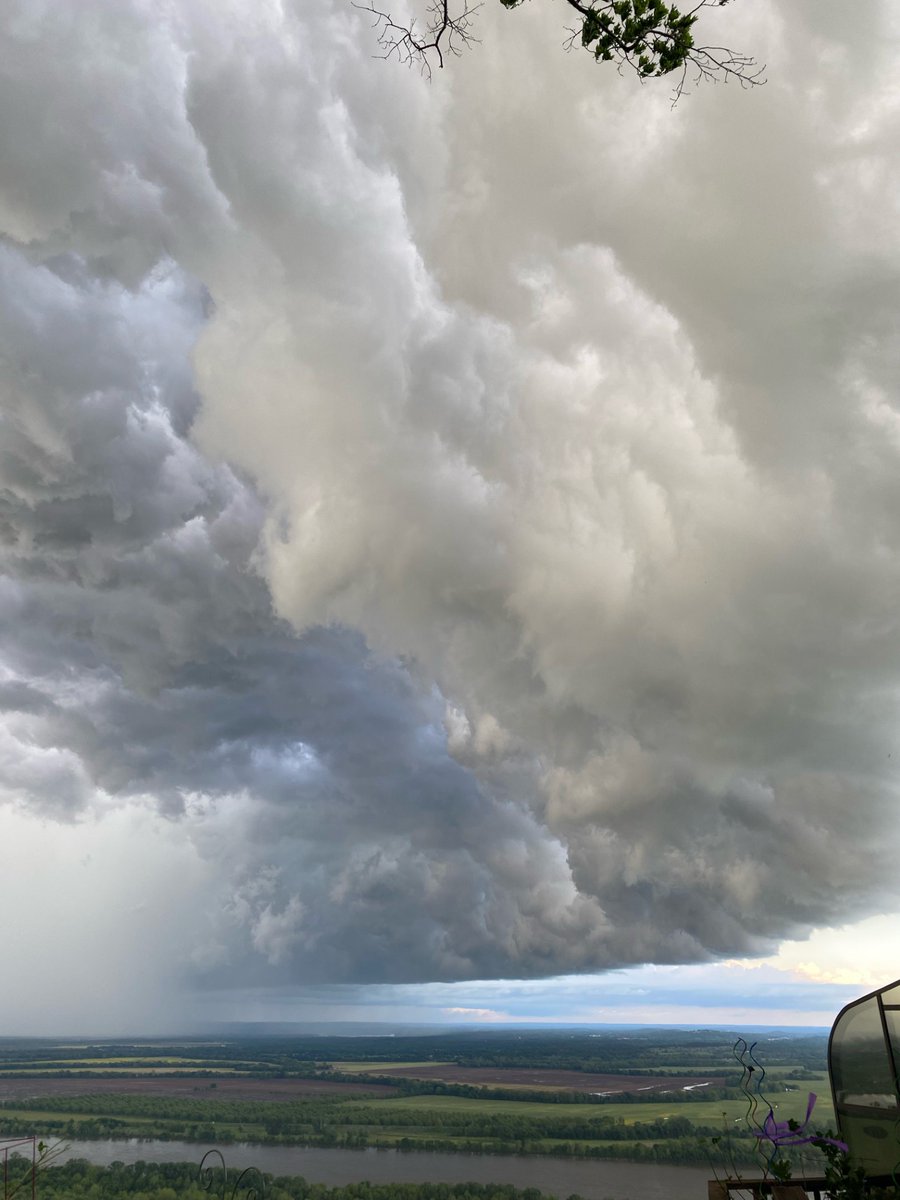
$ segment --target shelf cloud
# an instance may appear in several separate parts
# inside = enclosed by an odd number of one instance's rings
[[[196,989],[544,977],[643,963],[697,962],[769,952],[779,941],[895,905],[898,831],[895,738],[900,661],[897,162],[890,5],[874,0],[851,29],[838,3],[729,5],[726,34],[769,60],[764,90],[700,89],[670,111],[667,96],[558,52],[552,11],[482,12],[484,43],[430,83],[371,57],[371,31],[350,4],[203,4],[42,5],[18,0],[0,44],[0,351],[4,394],[0,441],[0,798],[21,812],[68,825],[131,805],[147,806],[204,861],[194,944],[178,938],[177,968]]]

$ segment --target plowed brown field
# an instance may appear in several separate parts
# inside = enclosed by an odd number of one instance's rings
[[[39,1097],[114,1094],[149,1095],[214,1100],[230,1100],[287,1101],[327,1095],[341,1095],[349,1099],[364,1094],[384,1096],[395,1094],[395,1089],[383,1084],[369,1084],[307,1079],[255,1079],[223,1077],[214,1080],[166,1075],[135,1078],[51,1077],[33,1077],[26,1079],[0,1079],[0,1100],[24,1100]]]

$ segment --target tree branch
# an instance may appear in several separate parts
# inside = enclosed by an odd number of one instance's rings
[[[642,79],[674,73],[680,77],[674,91],[673,104],[685,93],[689,81],[737,79],[743,88],[764,83],[764,69],[751,57],[725,47],[695,44],[693,29],[702,8],[721,8],[731,0],[699,0],[692,8],[680,11],[666,0],[563,0],[581,19],[581,25],[569,31],[568,48],[577,41],[599,61],[615,61],[620,72],[628,66]],[[376,7],[374,0],[365,3],[353,0],[354,6],[373,15],[382,58],[396,57],[409,66],[416,62],[430,79],[433,60],[442,69],[447,55],[458,55],[476,40],[471,31],[473,16],[482,5],[468,0],[431,0],[423,32],[418,33],[414,17],[405,25],[397,22],[391,13]],[[524,0],[499,0],[507,9],[517,8]]]
[[[406,65],[419,64],[423,73],[430,79],[432,57],[436,60],[439,68],[443,68],[445,55],[459,56],[464,48],[478,41],[470,32],[473,14],[481,7],[481,2],[472,4],[469,0],[461,0],[460,11],[452,15],[450,10],[451,0],[434,0],[429,9],[426,29],[422,35],[417,35],[415,18],[406,26],[397,23],[389,13],[375,7],[374,3],[363,4],[353,0],[354,7],[372,14],[376,18],[373,23],[377,30],[377,41],[384,53],[378,56],[387,59],[395,55]]]

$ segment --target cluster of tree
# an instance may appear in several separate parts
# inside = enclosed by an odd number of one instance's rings
[[[451,1062],[461,1066],[541,1068],[642,1075],[661,1072],[729,1076],[741,1072],[733,1057],[734,1033],[706,1030],[633,1030],[598,1031],[461,1031],[393,1037],[273,1037],[185,1043],[142,1041],[132,1043],[100,1042],[81,1046],[24,1039],[0,1039],[0,1069],[41,1066],[79,1069],[77,1063],[87,1061],[102,1068],[106,1059],[112,1071],[168,1058],[208,1063],[211,1070],[221,1066],[262,1075],[314,1075],[329,1062]],[[824,1036],[779,1037],[760,1037],[757,1050],[769,1069],[785,1066],[816,1071],[824,1070],[827,1040]],[[119,1066],[111,1060],[132,1060]]]
[[[740,1096],[731,1084],[732,1040],[718,1031],[618,1031],[600,1035],[586,1031],[538,1033],[479,1031],[393,1039],[280,1039],[171,1046],[160,1043],[128,1047],[113,1043],[81,1047],[85,1058],[121,1057],[126,1050],[148,1055],[190,1054],[212,1065],[226,1061],[257,1067],[256,1075],[295,1074],[358,1083],[357,1098],[349,1104],[347,1093],[310,1095],[292,1101],[220,1099],[212,1081],[198,1081],[196,1096],[171,1097],[153,1094],[64,1096],[0,1104],[0,1133],[15,1136],[31,1134],[36,1110],[43,1112],[42,1133],[69,1138],[148,1136],[210,1143],[237,1140],[320,1146],[399,1146],[405,1149],[576,1155],[672,1162],[707,1162],[714,1131],[689,1122],[692,1103]],[[573,1066],[620,1073],[627,1067],[639,1077],[668,1070],[677,1081],[679,1072],[691,1070],[714,1077],[722,1086],[683,1092],[675,1081],[665,1100],[680,1105],[679,1114],[664,1122],[649,1120],[628,1126],[607,1116],[604,1104],[659,1102],[659,1092],[646,1090],[605,1096],[574,1092],[477,1086],[440,1081],[330,1072],[322,1050],[343,1061],[454,1061],[471,1065],[559,1068]],[[758,1052],[777,1077],[803,1079],[824,1067],[825,1038],[762,1039]],[[30,1055],[47,1066],[75,1049],[59,1045],[0,1042],[0,1056],[10,1068]],[[428,1104],[429,1095],[503,1101],[487,1113],[484,1106]],[[755,1139],[738,1137],[730,1152],[738,1160],[751,1157]],[[553,1105],[555,1110],[538,1117],[510,1101],[537,1101]],[[414,1106],[394,1103],[398,1094],[422,1098]],[[390,1086],[388,1095],[372,1094],[375,1083]],[[588,1112],[571,1110],[572,1104],[597,1106]]]
[[[117,1121],[104,1119],[81,1122],[72,1122],[61,1119],[41,1119],[41,1133],[45,1136],[73,1138],[93,1138],[113,1136],[114,1132],[120,1132],[123,1123]],[[35,1122],[34,1118],[11,1117],[3,1116],[0,1120],[0,1138],[29,1138],[35,1133]]]
[[[571,1090],[545,1090],[517,1085],[514,1090],[508,1087],[456,1083],[440,1080],[414,1079],[368,1073],[340,1072],[321,1076],[350,1082],[386,1085],[405,1095],[441,1095],[472,1099],[490,1099],[511,1102],[533,1102],[565,1105],[570,1104],[659,1103],[660,1092],[655,1090],[617,1091],[608,1093],[582,1092]],[[686,1091],[676,1087],[665,1093],[665,1102],[690,1103],[705,1100],[737,1099],[743,1095],[736,1085]]]
[[[237,1172],[230,1173],[225,1187],[213,1175],[209,1191],[202,1188],[197,1163],[114,1163],[107,1167],[94,1166],[83,1160],[72,1160],[42,1173],[39,1190],[40,1200],[116,1200],[127,1197],[137,1200],[206,1200],[221,1194],[230,1196],[237,1178]],[[521,1190],[508,1185],[467,1183],[458,1185],[438,1184],[384,1184],[358,1183],[336,1188],[307,1182],[303,1177],[265,1177],[265,1200],[542,1200],[542,1193],[532,1188]],[[238,1191],[238,1200],[245,1200],[247,1192]],[[581,1200],[576,1195],[568,1200]]]
[[[158,1069],[160,1064],[150,1063],[146,1064],[124,1064],[116,1069],[57,1067],[49,1066],[40,1073],[49,1078],[100,1080],[128,1077],[139,1077],[149,1070]],[[166,1066],[165,1073],[169,1079],[180,1079],[217,1080],[222,1078],[222,1070],[213,1068],[205,1069],[188,1069],[180,1070]],[[18,1066],[0,1065],[0,1075],[5,1079],[35,1079],[35,1072]],[[245,1073],[252,1078],[267,1078],[284,1076],[284,1072],[269,1072],[247,1068]],[[239,1072],[229,1069],[227,1074],[231,1076]]]
[[[255,1126],[268,1133],[318,1133],[327,1127],[405,1128],[432,1129],[437,1126],[453,1132],[476,1133],[515,1140],[524,1137],[561,1137],[565,1138],[626,1137],[628,1128],[660,1130],[659,1136],[678,1136],[694,1127],[687,1114],[659,1122],[639,1122],[627,1127],[621,1119],[604,1115],[601,1111],[587,1119],[565,1115],[566,1105],[558,1106],[561,1115],[536,1116],[530,1113],[518,1114],[506,1103],[495,1113],[463,1106],[459,1108],[397,1107],[389,1099],[377,1098],[364,1105],[330,1097],[293,1101],[201,1100],[143,1095],[107,1095],[75,1097],[54,1097],[28,1102],[28,1107],[46,1113],[75,1114],[79,1119],[103,1122],[106,1129],[129,1128],[147,1132],[149,1120],[157,1123],[152,1127],[178,1130],[228,1125]],[[22,1104],[9,1101],[0,1104],[0,1120],[4,1129],[22,1109]]]
[[[692,1123],[686,1115],[627,1124],[618,1116],[567,1116],[564,1106],[556,1114],[517,1116],[506,1104],[498,1112],[472,1111],[466,1105],[456,1109],[401,1108],[379,1099],[367,1105],[348,1104],[334,1097],[292,1102],[204,1101],[131,1095],[92,1097],[56,1097],[40,1103],[43,1110],[60,1112],[60,1117],[43,1116],[42,1133],[67,1139],[143,1136],[208,1143],[248,1140],[272,1144],[351,1148],[371,1147],[488,1153],[523,1153],[647,1160],[651,1147],[658,1147],[657,1161],[706,1163],[717,1129]],[[33,1118],[16,1116],[10,1104],[0,1114],[0,1134],[23,1136],[32,1132]],[[745,1134],[744,1157],[751,1153],[756,1142]]]
[[[372,1148],[394,1149],[404,1152],[427,1152],[506,1155],[514,1153],[553,1157],[589,1158],[688,1165],[708,1165],[714,1156],[714,1140],[702,1131],[686,1137],[661,1137],[654,1141],[640,1141],[627,1137],[591,1143],[550,1139],[492,1139],[482,1136],[418,1135],[414,1137],[379,1134],[356,1128],[323,1127],[320,1132],[306,1134],[302,1140],[303,1145],[321,1148],[354,1149]],[[45,1135],[67,1141],[115,1137],[136,1136],[138,1132],[102,1119],[44,1122]],[[154,1131],[155,1139],[163,1141],[171,1140],[196,1141],[199,1145],[224,1144],[246,1140],[246,1134],[212,1127],[199,1127],[177,1131]],[[755,1162],[755,1140],[745,1136],[735,1139],[729,1150],[727,1162]],[[298,1138],[291,1134],[254,1136],[254,1140],[263,1144],[296,1145]],[[25,1136],[32,1126],[25,1122],[12,1122],[7,1132],[12,1136]]]
[[[78,1045],[55,1041],[46,1042],[35,1039],[0,1039],[0,1071],[7,1073],[35,1067],[66,1073],[105,1067],[116,1074],[139,1069],[145,1070],[164,1065],[169,1070],[183,1064],[185,1071],[192,1073],[207,1066],[210,1073],[226,1068],[229,1072],[246,1072],[266,1077],[286,1072],[306,1074],[314,1068],[294,1058],[291,1039],[257,1039],[247,1042],[196,1041],[173,1043],[145,1040],[132,1043],[106,1042]]]
[[[71,1096],[52,1096],[28,1101],[28,1109],[51,1112],[89,1114],[191,1121],[256,1123],[287,1111],[301,1120],[332,1119],[331,1114],[347,1101],[341,1096],[325,1096],[289,1101],[257,1100],[227,1100],[210,1097],[197,1098],[162,1096],[151,1093],[137,1094],[114,1094]],[[22,1108],[22,1102],[7,1101],[0,1103],[0,1114]]]
[[[374,1107],[334,1113],[334,1125],[353,1124],[371,1129],[386,1128],[411,1128],[427,1130],[440,1123],[440,1128],[454,1134],[494,1138],[511,1142],[525,1139],[550,1138],[560,1139],[634,1141],[653,1139],[669,1139],[692,1135],[717,1136],[717,1128],[697,1126],[686,1117],[681,1116],[627,1124],[622,1119],[602,1116],[585,1120],[537,1116],[520,1117],[506,1112],[495,1113],[485,1112],[469,1113],[464,1110],[450,1111],[442,1110],[437,1114],[407,1109],[394,1109],[382,1112]],[[283,1132],[291,1127],[285,1120],[270,1126],[272,1132]]]
[[[601,1138],[619,1141],[649,1138],[679,1138],[687,1129],[696,1130],[690,1119],[690,1093],[677,1093],[684,1114],[663,1122],[638,1122],[629,1126],[603,1113],[601,1098],[596,1098],[596,1117],[566,1116],[569,1104],[557,1102],[559,1095],[568,1098],[569,1093],[547,1093],[559,1115],[517,1114],[518,1101],[534,1097],[527,1093],[500,1092],[497,1098],[503,1102],[498,1111],[431,1108],[427,1099],[434,1090],[429,1087],[415,1106],[396,1106],[389,1097],[367,1097],[368,1104],[348,1103],[345,1097],[323,1096],[292,1100],[229,1100],[158,1096],[154,1093],[48,1097],[23,1104],[8,1100],[0,1105],[0,1131],[12,1136],[33,1132],[16,1116],[26,1108],[61,1114],[59,1120],[48,1116],[42,1121],[45,1132],[72,1138],[100,1138],[104,1136],[153,1136],[190,1141],[225,1140],[238,1136],[280,1144],[333,1145],[348,1135],[335,1130],[357,1129],[369,1135],[385,1129],[417,1129],[425,1133],[481,1136],[505,1141],[541,1138]],[[484,1099],[484,1093],[474,1089],[476,1098]],[[633,1135],[628,1129],[648,1130]]]
[[[571,1158],[694,1166],[709,1166],[712,1159],[710,1141],[704,1138],[681,1139],[652,1143],[595,1144],[555,1142],[492,1143],[475,1139],[452,1140],[436,1138],[403,1138],[396,1142],[388,1142],[370,1138],[363,1144],[374,1148],[390,1147],[402,1152],[422,1152],[508,1155],[512,1153],[558,1158]],[[742,1142],[729,1157],[729,1164],[759,1164],[750,1142]],[[344,1148],[351,1144],[338,1139],[328,1145]]]
[[[320,1060],[350,1062],[451,1062],[459,1066],[539,1068],[629,1074],[651,1074],[673,1068],[690,1073],[741,1073],[733,1053],[736,1036],[728,1031],[653,1030],[627,1031],[536,1031],[525,1034],[511,1031],[472,1031],[390,1038],[337,1038],[295,1039],[284,1048],[296,1060]],[[758,1038],[757,1051],[769,1067],[801,1065],[816,1070],[824,1069],[828,1037],[821,1035],[762,1037]]]

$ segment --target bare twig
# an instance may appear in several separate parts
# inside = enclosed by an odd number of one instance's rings
[[[384,53],[378,56],[387,59],[395,56],[406,65],[418,64],[425,75],[430,79],[432,57],[436,60],[439,68],[443,68],[445,56],[459,56],[463,49],[478,41],[470,31],[473,16],[482,5],[468,0],[460,0],[458,13],[451,13],[451,0],[434,0],[429,9],[426,27],[422,34],[417,34],[415,18],[407,25],[398,24],[390,13],[376,8],[372,0],[366,5],[353,0],[354,7],[374,15],[378,44]]]
[[[764,69],[751,57],[721,46],[694,44],[693,28],[701,9],[722,7],[731,0],[700,0],[691,8],[682,11],[659,0],[563,0],[581,17],[581,25],[570,30],[565,45],[569,50],[577,41],[599,61],[615,61],[620,72],[629,67],[641,80],[673,73],[679,78],[673,93],[673,105],[686,92],[688,84],[709,80],[727,81],[735,78],[743,88],[764,83]],[[376,7],[374,0],[353,0],[354,6],[373,15],[382,58],[396,57],[407,65],[417,64],[430,79],[434,60],[441,69],[447,56],[456,56],[477,40],[471,32],[473,17],[482,4],[466,0],[432,0],[421,33],[414,17],[406,25],[396,20],[391,12]],[[517,8],[524,0],[499,0],[507,8]]]

